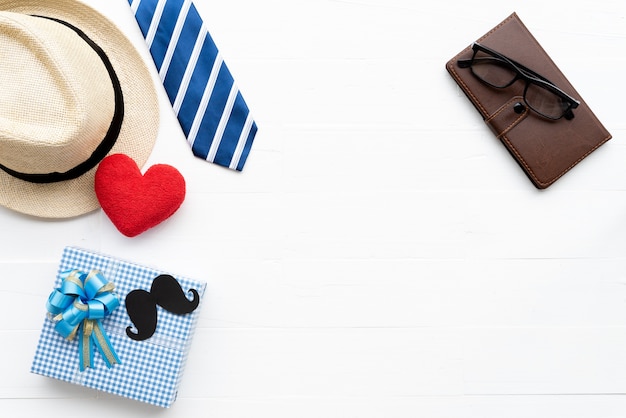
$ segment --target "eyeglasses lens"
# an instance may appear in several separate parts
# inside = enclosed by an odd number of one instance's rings
[[[486,83],[497,88],[503,88],[509,86],[517,78],[517,72],[506,62],[500,59],[487,54],[481,51],[477,51],[472,62],[471,69],[475,76],[479,78]]]
[[[525,97],[526,103],[538,113],[552,119],[558,119],[568,110],[569,105],[547,88],[539,84],[529,83],[526,88]]]

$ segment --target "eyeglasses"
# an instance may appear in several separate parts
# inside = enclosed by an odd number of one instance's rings
[[[496,51],[478,43],[473,43],[472,48],[474,52],[471,59],[458,60],[458,65],[462,68],[470,68],[473,75],[486,84],[495,88],[505,88],[511,86],[516,80],[524,80],[526,84],[524,90],[523,97],[526,104],[531,110],[548,119],[557,120],[563,117],[569,120],[575,118],[572,110],[579,106],[580,102],[563,91],[544,77],[500,53]]]

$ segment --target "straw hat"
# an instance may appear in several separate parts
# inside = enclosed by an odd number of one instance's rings
[[[111,21],[91,8],[75,0],[0,0],[0,205],[30,215],[49,218],[65,218],[80,215],[97,209],[99,205],[94,189],[94,175],[98,164],[107,154],[120,153],[131,156],[141,168],[153,149],[159,123],[158,102],[150,72],[130,42]]]

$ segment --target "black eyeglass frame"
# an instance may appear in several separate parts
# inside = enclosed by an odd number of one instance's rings
[[[563,118],[570,120],[574,118],[574,114],[572,110],[576,108],[580,105],[579,101],[566,93],[549,80],[532,70],[500,53],[492,49],[477,42],[474,42],[471,47],[474,52],[471,59],[459,59],[457,62],[461,68],[469,68],[477,78],[486,84],[496,88],[505,88],[510,86],[517,80],[524,80],[526,83],[523,96],[526,104],[529,108],[538,114],[548,119],[555,120]],[[503,86],[492,84],[485,80],[473,72],[473,65],[478,51],[484,52],[506,64],[515,71],[516,75],[510,82]],[[526,93],[530,84],[535,84],[551,92],[568,104],[559,117],[555,117],[547,115],[533,107],[526,99]]]

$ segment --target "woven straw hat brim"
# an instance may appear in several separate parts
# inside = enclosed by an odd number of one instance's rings
[[[87,5],[74,0],[0,0],[0,11],[8,11],[27,14],[34,14],[63,20],[79,28],[105,51],[115,70],[120,82],[124,99],[124,118],[118,138],[109,154],[120,153],[126,154],[135,160],[140,168],[144,165],[152,151],[157,135],[159,124],[159,107],[156,93],[150,73],[142,58],[128,39],[110,20]],[[94,189],[94,177],[97,167],[75,179],[55,183],[37,184],[17,179],[0,170],[0,205],[28,215],[47,218],[69,218],[87,213],[100,208]]]

